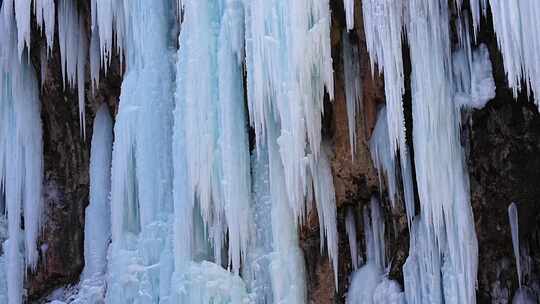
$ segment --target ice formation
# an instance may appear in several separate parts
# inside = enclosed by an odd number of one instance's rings
[[[84,252],[85,266],[81,275],[78,294],[74,303],[96,303],[103,299],[106,290],[105,279],[108,247],[110,240],[110,208],[109,195],[111,187],[111,160],[113,133],[112,119],[110,115],[106,104],[102,104],[97,111],[94,121],[91,145],[90,168],[90,202],[85,212],[84,243]]]
[[[346,226],[346,230],[348,238],[352,263],[353,269],[357,270],[358,266],[358,251],[356,227],[355,217],[352,209],[348,209],[345,221]]]
[[[112,142],[112,121],[104,105],[98,111],[93,130],[91,166],[91,201],[86,213],[86,266],[75,302],[84,303],[103,293],[103,279],[107,282],[106,303],[306,303],[307,297],[304,258],[299,244],[298,229],[310,213],[318,215],[322,250],[327,249],[337,284],[338,248],[337,213],[329,150],[321,135],[325,99],[333,100],[334,82],[331,53],[329,0],[162,0],[90,0],[91,20],[88,28],[74,0],[0,0],[0,205],[5,211],[0,224],[7,227],[0,264],[6,275],[0,277],[0,302],[21,303],[25,268],[35,269],[38,258],[37,242],[41,213],[42,154],[39,89],[29,58],[33,17],[45,42],[39,53],[43,83],[54,42],[59,44],[64,87],[77,88],[81,132],[85,132],[85,78],[88,64],[90,86],[94,92],[115,54],[119,56],[124,75]],[[386,106],[381,110],[369,144],[382,187],[384,175],[392,205],[404,201],[410,230],[410,253],[404,267],[404,289],[386,277],[385,231],[382,211],[375,197],[364,212],[366,264],[359,266],[355,218],[350,210],[345,219],[354,270],[348,303],[474,303],[478,250],[469,195],[469,182],[459,135],[461,107],[481,108],[496,94],[488,48],[476,42],[481,17],[490,9],[509,84],[516,96],[522,85],[539,101],[540,79],[540,23],[536,21],[540,8],[537,0],[471,0],[468,6],[457,0],[457,45],[452,44],[451,8],[446,0],[363,0],[362,5],[364,28],[372,72],[384,73]],[[346,31],[341,38],[350,144],[353,160],[356,147],[356,122],[362,95],[359,52]],[[412,142],[407,144],[403,100],[405,81],[403,55],[405,43],[411,60]],[[354,27],[355,0],[343,0],[347,31]],[[513,239],[517,243],[517,218],[514,207],[509,209]],[[413,174],[417,181],[420,210],[415,210]],[[520,289],[514,302],[526,304],[527,294]],[[253,128],[255,148],[250,152],[248,128]]]
[[[519,286],[521,287],[522,283],[521,260],[520,254],[519,233],[518,216],[517,207],[515,203],[511,203],[508,208],[508,215],[510,224],[511,232],[512,243],[514,252]]]
[[[471,60],[466,59],[469,56],[464,48],[457,51],[452,55],[452,59],[454,80],[454,102],[458,105],[474,108],[483,108],[487,102],[495,97],[495,83],[493,77],[491,61],[489,57],[489,53],[487,48],[483,43],[477,49],[473,51]]]
[[[362,95],[362,91],[360,75],[360,66],[358,50],[351,42],[347,32],[344,32],[342,38],[342,56],[344,69],[345,89],[347,113],[350,145],[352,159],[353,159],[356,151],[356,120],[358,112],[361,111]]]
[[[372,197],[369,208],[366,206],[363,213],[364,219],[364,229],[366,248],[366,263],[352,274],[351,283],[347,296],[346,303],[351,304],[381,304],[385,303],[394,304],[405,304],[405,297],[398,283],[388,278],[386,272],[387,263],[385,253],[385,241],[384,236],[385,232],[384,221],[378,199],[376,197]]]
[[[41,195],[43,171],[42,150],[41,107],[39,99],[39,87],[33,67],[29,63],[27,53],[18,52],[18,39],[30,39],[22,25],[27,23],[23,12],[15,21],[13,13],[13,4],[8,1],[3,4],[0,14],[0,80],[0,192],[4,202],[4,214],[7,214],[8,237],[3,246],[2,262],[4,269],[7,297],[6,303],[14,304],[22,302],[24,274],[28,267],[31,271],[36,269],[39,256],[37,246],[42,214],[42,199]],[[24,3],[17,2],[15,10],[21,10]],[[15,22],[22,24],[19,32]],[[22,220],[24,220],[24,230],[20,229]]]
[[[388,129],[386,111],[386,107],[384,107],[379,110],[378,118],[369,143],[370,150],[373,163],[378,172],[380,189],[383,189],[382,184],[383,173],[386,176],[388,192],[389,197],[393,205],[395,205],[398,193],[397,186],[398,188],[395,156],[390,149],[390,141],[388,135]]]
[[[362,7],[364,22],[364,29],[367,47],[370,54],[371,72],[375,71],[376,64],[380,73],[384,72],[384,87],[386,100],[388,132],[390,140],[391,154],[397,154],[398,148],[403,156],[406,153],[404,119],[402,97],[404,93],[404,78],[402,52],[402,42],[404,15],[406,3],[402,0],[398,1],[374,0],[362,1]]]
[[[62,67],[62,73],[65,87],[77,88],[79,112],[80,128],[84,137],[85,134],[85,69],[88,50],[88,45],[83,22],[77,10],[77,3],[71,0],[59,0],[58,7],[58,38],[60,46],[60,50]]]

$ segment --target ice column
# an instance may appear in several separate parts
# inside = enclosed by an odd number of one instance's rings
[[[172,168],[173,80],[173,43],[169,31],[175,21],[171,10],[173,6],[172,1],[155,1],[136,0],[123,2],[126,24],[126,72],[122,86],[119,107],[114,128],[115,137],[113,146],[111,188],[111,227],[112,241],[108,262],[108,289],[106,303],[151,303],[166,300],[169,295],[170,279],[173,269],[174,254],[172,248]]]

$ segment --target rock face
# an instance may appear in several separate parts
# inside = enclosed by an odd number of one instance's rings
[[[524,278],[526,285],[538,288],[540,284],[540,204],[537,200],[540,196],[540,115],[536,106],[523,94],[516,101],[507,87],[501,59],[489,17],[479,33],[479,41],[487,44],[492,59],[497,90],[495,99],[489,102],[485,108],[464,113],[463,142],[467,150],[471,189],[471,196],[479,245],[478,303],[506,303],[518,287],[507,210],[509,203],[514,202],[518,205],[521,244],[526,271]],[[368,204],[372,195],[380,196],[385,217],[388,260],[392,261],[390,277],[403,284],[401,268],[408,254],[408,231],[403,205],[390,209],[384,184],[380,185],[368,151],[368,141],[375,123],[378,107],[384,103],[383,80],[371,71],[363,32],[361,6],[357,1],[355,16],[356,28],[349,33],[359,49],[363,90],[362,108],[357,120],[357,150],[353,161],[350,154],[341,51],[341,38],[345,25],[342,0],[332,0],[332,44],[335,78],[335,99],[326,101],[323,136],[332,148],[332,165],[338,207],[339,256],[338,285],[336,289],[332,267],[326,253],[320,253],[320,236],[316,214],[310,214],[301,232],[301,245],[305,253],[309,299],[310,303],[344,303],[352,269],[345,224],[345,215],[348,209],[356,215],[359,254],[365,253],[361,220],[363,207]],[[52,56],[44,67],[45,78],[41,95],[44,138],[45,178],[44,182],[46,211],[43,233],[40,241],[41,257],[37,272],[29,274],[26,285],[30,302],[39,299],[54,289],[77,281],[84,264],[83,253],[84,210],[88,202],[88,165],[90,152],[91,124],[96,109],[103,102],[107,103],[114,115],[120,90],[122,69],[116,56],[107,75],[102,75],[98,91],[92,93],[88,74],[86,88],[86,140],[81,136],[75,90],[64,90],[60,68],[59,50],[56,43]],[[33,41],[32,61],[39,75],[41,70],[39,41]],[[405,93],[404,102],[408,134],[411,129],[410,92]],[[89,2],[79,0],[79,8],[85,18],[88,33],[90,28]],[[405,53],[405,72],[410,63]],[[35,27],[33,37],[40,37]]]

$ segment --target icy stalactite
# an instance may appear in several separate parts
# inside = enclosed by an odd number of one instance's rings
[[[184,18],[180,35],[179,60],[177,70],[177,109],[181,107],[184,114],[175,120],[176,126],[183,129],[185,136],[185,144],[182,148],[186,150],[189,199],[196,200],[200,207],[205,224],[209,227],[210,236],[213,240],[214,255],[216,263],[221,264],[221,253],[227,232],[228,238],[229,265],[235,273],[239,273],[240,263],[245,257],[247,248],[250,199],[250,161],[247,130],[245,125],[246,115],[243,110],[244,99],[242,79],[243,43],[243,11],[240,2],[227,1],[220,4],[209,1],[184,1]],[[195,206],[195,201],[183,203]]]
[[[40,231],[42,208],[43,153],[39,93],[39,86],[33,69],[25,53],[19,61],[17,46],[17,31],[13,14],[13,8],[8,1],[3,4],[0,18],[0,78],[0,190],[5,199],[5,210],[8,220],[8,239],[3,246],[8,303],[12,304],[21,303],[23,299],[23,282],[26,269],[36,270],[38,258],[37,241]],[[24,218],[24,230],[21,230],[21,222]]]
[[[399,192],[399,188],[397,172],[396,155],[392,153],[391,148],[388,131],[386,109],[386,105],[379,110],[376,123],[369,142],[369,146],[373,163],[378,172],[380,189],[382,190],[382,178],[384,173],[386,178],[389,196],[392,207],[395,207],[397,199],[401,197]],[[401,160],[401,177],[403,188],[403,198],[405,205],[409,227],[415,214],[413,180],[412,173],[412,165],[409,152],[404,154]]]
[[[434,6],[431,1],[415,0],[409,4],[407,31],[411,54],[412,71],[411,78],[412,91],[413,139],[418,190],[422,217],[422,221],[429,239],[433,238],[429,251],[431,258],[427,262],[428,269],[442,272],[444,278],[440,297],[428,299],[420,296],[420,302],[436,303],[441,301],[452,302],[447,296],[449,287],[455,293],[451,296],[459,303],[476,303],[475,286],[477,269],[478,249],[471,207],[469,201],[469,183],[459,136],[459,110],[452,101],[453,94],[451,78],[452,73],[451,66],[448,9],[446,1],[437,1]],[[409,269],[405,274],[405,281],[429,280],[427,271],[419,270],[420,277],[412,278],[414,270]],[[411,255],[414,255],[414,246],[411,246]],[[409,257],[412,266],[415,257]],[[423,261],[427,258],[420,256]],[[413,228],[412,234],[416,233]]]
[[[277,1],[250,0],[245,2],[246,28],[245,32],[248,104],[250,122],[255,131],[258,147],[268,136],[269,128],[276,128],[275,139],[279,149],[279,159],[283,169],[287,198],[296,225],[304,220],[306,213],[306,199],[311,191],[313,182],[331,182],[331,176],[319,176],[316,181],[310,178],[316,174],[321,150],[321,128],[325,91],[333,100],[333,76],[330,37],[330,14],[328,1],[304,0],[284,3]],[[336,240],[329,235],[326,246],[332,251],[338,246],[333,244]],[[314,185],[314,189],[329,189],[327,184]],[[331,225],[335,220],[324,219],[324,225]],[[320,202],[323,208],[332,208],[324,202]],[[323,231],[331,231],[335,228],[326,226]],[[336,252],[330,252],[330,257],[338,257]],[[330,172],[324,169],[325,174]]]
[[[540,107],[540,51],[540,24],[537,20],[540,13],[540,2],[533,0],[511,0],[507,1],[499,0],[489,0],[491,11],[493,18],[493,24],[499,47],[502,53],[504,66],[507,76],[508,85],[513,89],[514,96],[517,97],[518,91],[521,90],[522,80],[524,81],[528,94],[534,93],[536,105]]]
[[[30,48],[31,16],[32,11],[31,6],[32,0],[14,0],[15,16],[17,31],[17,45],[19,57],[21,57],[24,50],[27,49],[27,55],[29,55]]]
[[[55,21],[56,13],[55,4],[54,0],[33,0],[34,7],[34,11],[36,18],[37,24],[41,31],[45,35],[46,39],[47,47],[47,53],[49,56],[52,51],[54,39],[55,29]]]
[[[346,230],[348,238],[352,263],[353,268],[355,271],[358,267],[358,258],[357,247],[358,249],[357,241],[356,224],[354,214],[352,209],[348,209],[346,215],[345,222]]]
[[[70,87],[77,88],[79,112],[79,116],[81,133],[85,136],[85,68],[88,50],[88,43],[83,21],[80,16],[77,10],[77,5],[74,1],[68,0],[60,0],[58,6],[58,34],[62,67],[62,72],[64,83],[64,88]]]
[[[105,72],[110,64],[112,59],[114,47],[115,46],[121,60],[123,53],[124,45],[126,42],[127,36],[126,29],[131,25],[127,24],[130,20],[127,15],[129,3],[127,1],[119,0],[91,0],[91,30],[99,39],[100,60],[101,66]]]
[[[518,216],[517,207],[515,203],[511,203],[508,208],[508,215],[510,224],[512,241],[513,248],[514,252],[517,271],[519,287],[521,287],[522,283],[521,259],[520,254],[519,231]]]
[[[405,142],[405,130],[402,97],[404,93],[404,78],[402,52],[402,31],[404,19],[404,15],[406,5],[404,1],[368,0],[362,2],[363,7],[364,27],[367,47],[370,55],[371,70],[374,74],[376,64],[380,73],[384,72],[384,84],[387,110],[386,111],[391,155],[396,154],[399,148],[403,161],[407,150]]]
[[[126,38],[126,73],[123,81],[118,112],[114,129],[115,138],[113,147],[111,187],[111,223],[112,241],[108,259],[108,291],[106,297],[106,303],[153,303],[167,298],[173,267],[172,232],[172,213],[173,209],[172,188],[172,147],[171,143],[173,122],[173,60],[174,56],[169,39],[168,31],[174,19],[169,9],[168,1],[151,1],[138,0],[124,2],[127,19]]]
[[[326,151],[330,147],[326,147],[320,151],[318,162],[311,155],[307,156],[310,162],[310,169],[312,173],[314,198],[316,205],[316,209],[319,221],[320,233],[320,239],[327,240],[328,253],[333,266],[336,286],[338,282],[337,272],[338,262],[338,240],[336,206],[336,199],[331,168]],[[321,252],[324,250],[324,244],[321,240]]]
[[[361,111],[362,99],[362,90],[360,74],[360,67],[359,56],[357,47],[353,44],[351,42],[347,32],[344,32],[342,36],[342,56],[344,72],[346,102],[347,114],[349,133],[349,137],[351,149],[351,156],[353,160],[356,150],[356,121],[358,112]]]
[[[354,27],[354,21],[355,1],[357,0],[343,0],[344,9],[345,9],[346,22],[347,30],[352,30]]]
[[[391,151],[388,130],[386,111],[386,107],[384,107],[379,110],[377,121],[369,142],[369,145],[374,166],[378,170],[379,186],[382,192],[383,186],[382,178],[384,173],[387,180],[388,194],[393,207],[395,206],[398,195],[397,173],[396,171],[395,154]]]

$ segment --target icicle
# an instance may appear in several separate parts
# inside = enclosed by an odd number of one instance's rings
[[[437,295],[428,299],[424,293],[410,303],[439,303],[440,301],[456,303],[476,303],[475,291],[478,251],[472,211],[469,201],[469,183],[459,136],[460,117],[458,109],[452,101],[452,78],[449,31],[448,9],[446,1],[414,0],[409,4],[407,31],[410,48],[412,72],[411,76],[412,92],[413,138],[416,174],[422,217],[422,223],[429,238],[435,241],[425,242],[430,246],[428,251],[417,250],[415,258],[414,246],[411,246],[409,269],[405,271],[405,282],[416,282],[429,279],[431,271],[443,271],[442,291],[435,290],[439,285],[434,285],[429,293]],[[416,259],[427,263],[427,267],[413,270]],[[416,291],[407,288],[407,293]],[[420,279],[414,272],[419,271]],[[429,258],[423,255],[430,254]]]
[[[511,203],[508,208],[508,213],[511,231],[512,243],[514,252],[517,271],[519,286],[521,289],[522,280],[520,251],[519,238],[519,233],[518,216],[517,207],[515,203]]]
[[[353,268],[355,271],[358,267],[358,255],[357,250],[358,246],[357,244],[356,225],[355,218],[351,207],[347,212],[345,220],[346,230],[348,238],[352,263]]]
[[[527,88],[527,93],[534,93],[535,98],[535,102],[540,108],[540,51],[540,24],[537,20],[540,13],[540,2],[533,0],[489,0],[490,5],[493,18],[493,24],[497,37],[498,44],[502,54],[509,87],[513,89],[514,96],[517,97],[518,91],[521,90],[521,81],[523,80]]]
[[[83,272],[83,278],[89,278],[93,276],[103,274],[106,266],[106,256],[110,235],[110,220],[109,205],[111,157],[112,147],[112,121],[106,104],[102,104],[98,110],[94,122],[91,146],[90,167],[90,201],[89,205],[86,209],[85,224],[85,268]]]
[[[285,7],[281,6],[280,1],[250,0],[247,4],[246,12],[247,24],[246,34],[248,93],[248,103],[251,124],[254,128],[257,138],[264,138],[266,124],[273,115],[280,124],[279,142],[282,161],[285,171],[286,184],[290,203],[296,217],[301,219],[305,214],[304,194],[310,182],[306,179],[304,158],[307,150],[311,151],[317,160],[320,149],[321,137],[321,117],[325,88],[333,99],[333,77],[329,30],[330,14],[328,1],[301,0],[287,3]],[[277,11],[281,17],[276,19],[272,11]]]
[[[85,68],[88,44],[84,28],[84,24],[79,16],[75,2],[71,0],[60,0],[58,11],[58,34],[60,46],[60,50],[64,88],[70,87],[77,88],[79,107],[80,131],[85,138],[85,108],[84,104],[85,98]]]
[[[355,6],[354,8],[355,2],[357,0],[343,0],[345,11],[346,20],[347,30],[352,30],[354,27],[354,16]]]
[[[388,132],[390,141],[391,154],[396,154],[399,148],[402,154],[402,159],[406,152],[404,118],[402,100],[402,96],[404,92],[404,80],[402,50],[402,28],[405,9],[404,1],[370,0],[362,1],[364,21],[364,29],[367,47],[370,55],[371,67],[371,71],[375,72],[375,64],[377,64],[380,72],[384,72],[385,91],[387,110],[386,114],[387,116]]]
[[[26,46],[27,48],[27,54],[29,57],[30,51],[31,14],[32,13],[31,6],[32,0],[14,0],[15,15],[17,27],[17,44],[19,57],[20,59]]]
[[[395,157],[391,150],[390,142],[388,136],[388,131],[386,111],[386,107],[383,107],[379,112],[376,124],[370,139],[369,144],[371,155],[375,168],[378,169],[379,182],[379,186],[381,193],[383,188],[382,178],[385,173],[387,180],[388,193],[392,206],[395,207],[396,200],[398,195],[397,188],[398,187],[397,182]]]
[[[46,40],[47,46],[47,53],[49,56],[52,52],[54,39],[55,29],[55,4],[54,0],[34,0],[34,10],[36,17],[37,24],[41,31],[45,33]]]
[[[26,269],[36,270],[38,258],[37,241],[40,230],[42,211],[42,183],[43,179],[42,136],[39,95],[39,86],[33,69],[26,54],[19,58],[16,29],[12,6],[9,1],[3,4],[0,13],[0,67],[0,188],[0,196],[5,196],[5,206],[8,218],[8,238],[3,246],[7,287],[7,303],[13,304],[22,303],[23,297],[23,280]],[[24,216],[24,230],[21,230],[21,220]]]
[[[122,57],[126,37],[126,26],[130,26],[126,22],[125,18],[128,18],[129,10],[128,8],[124,9],[124,6],[129,6],[127,2],[122,0],[91,0],[91,10],[92,32],[95,31],[99,38],[99,47],[101,56],[101,66],[106,73],[112,59],[113,46],[115,42],[119,56]]]
[[[243,10],[239,3],[226,1],[223,8],[209,1],[184,1],[184,19],[180,36],[179,59],[177,73],[177,107],[184,107],[185,114],[177,118],[178,127],[184,129],[188,172],[189,198],[196,199],[201,209],[203,218],[209,227],[214,246],[216,263],[221,264],[221,250],[224,244],[225,233],[228,231],[230,265],[235,273],[239,272],[240,264],[247,249],[248,226],[250,198],[250,161],[247,132],[245,124],[244,101],[241,63],[243,59]],[[220,31],[214,30],[217,25]]]
[[[315,179],[310,178],[315,176],[321,152],[321,127],[325,89],[332,100],[334,94],[330,36],[330,13],[328,1],[302,0],[283,3],[276,0],[245,0],[246,29],[245,33],[248,105],[250,122],[255,131],[258,149],[267,137],[269,148],[274,144],[269,140],[275,140],[279,148],[279,161],[282,167],[288,202],[296,224],[302,222],[307,212],[306,201],[312,188],[327,191],[331,176],[319,176]],[[335,229],[329,226],[336,220],[325,218],[323,228],[327,233]],[[275,137],[270,138],[267,133],[270,128],[276,128]],[[316,202],[325,208],[331,208],[323,202]],[[331,256],[335,250],[332,246],[329,250]],[[323,211],[318,210],[319,214],[326,216]],[[320,185],[311,185],[320,181]],[[327,175],[330,170],[323,170]],[[330,244],[335,241],[331,239]]]
[[[344,70],[346,100],[349,135],[351,150],[351,156],[353,160],[356,150],[356,117],[359,110],[358,107],[361,106],[362,91],[360,75],[360,70],[358,50],[355,46],[351,44],[350,39],[347,32],[344,32],[342,36],[342,54]]]
[[[309,156],[311,171],[313,174],[314,197],[316,204],[317,213],[319,221],[321,245],[321,253],[324,247],[322,241],[326,238],[329,256],[332,263],[334,272],[336,287],[338,286],[338,277],[337,273],[338,265],[338,245],[336,205],[335,191],[331,169],[325,150],[322,148],[317,163],[311,155]]]

